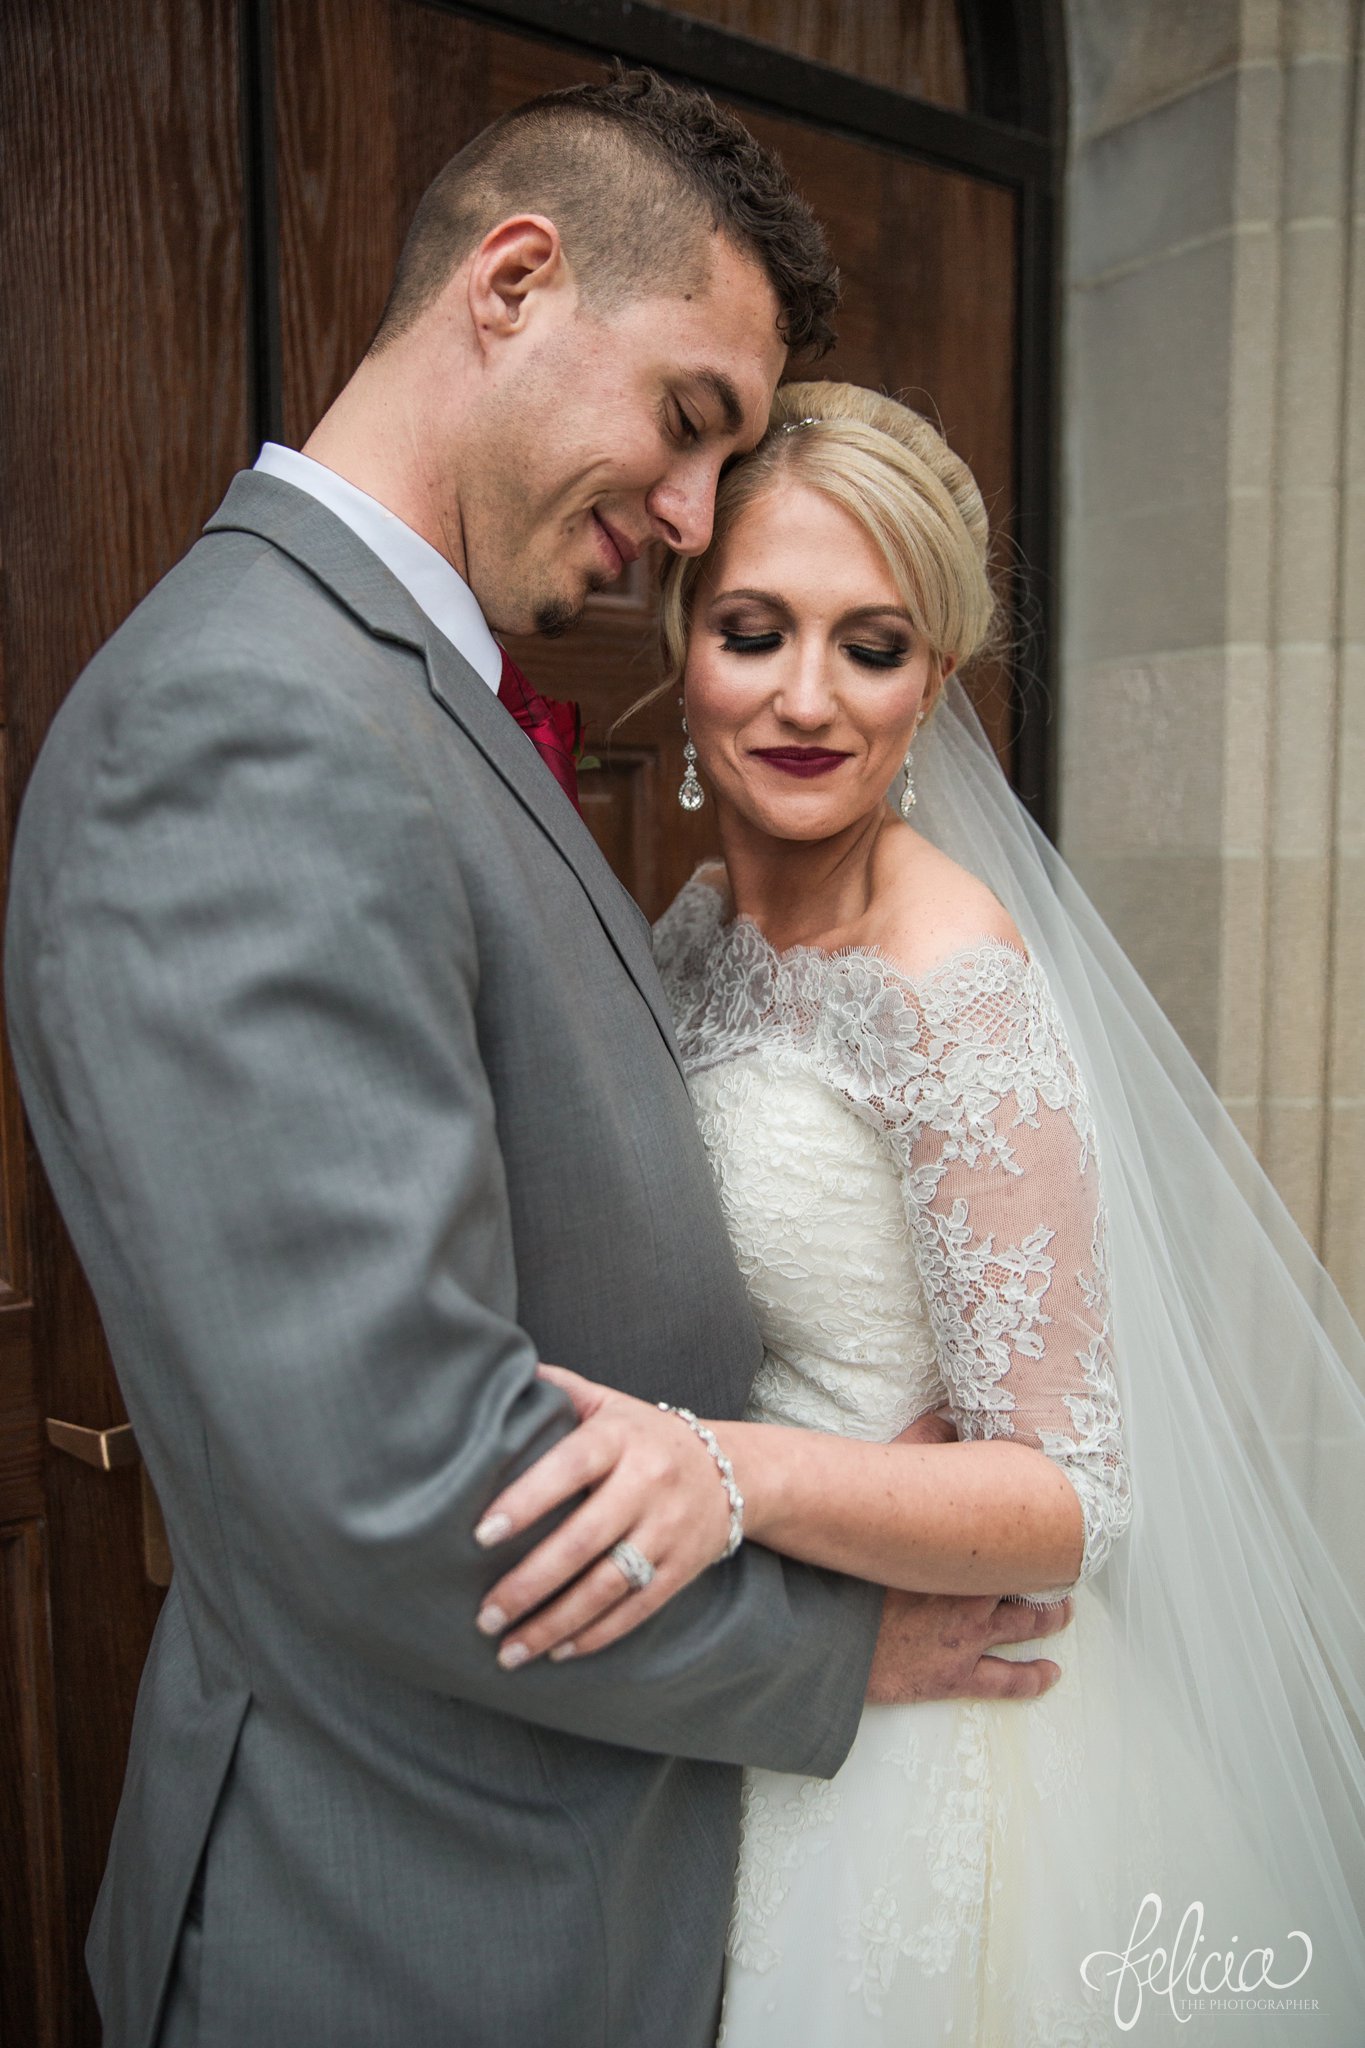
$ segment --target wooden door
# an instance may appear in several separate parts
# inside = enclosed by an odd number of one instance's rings
[[[342,382],[375,326],[405,225],[428,178],[448,155],[502,109],[548,87],[600,74],[600,58],[419,0],[51,0],[0,8],[0,111],[8,203],[0,219],[6,314],[0,326],[0,808],[0,863],[41,738],[81,666],[188,544],[268,428],[297,445]],[[26,1135],[7,1054],[0,1049],[0,2035],[4,2048],[92,2048],[98,2028],[80,1957],[117,1802],[135,1694],[166,1571],[135,1462],[120,1462],[124,1415],[92,1301]],[[771,112],[747,117],[783,154],[828,226],[847,281],[840,348],[824,371],[923,395],[977,471],[1005,531],[1016,499],[1014,191]],[[661,703],[606,745],[608,727],[653,678],[652,605],[645,577],[597,599],[576,635],[515,650],[545,691],[582,699],[603,766],[585,779],[586,814],[619,872],[653,914],[711,847],[708,812],[689,820],[674,802],[682,767],[676,704]],[[694,10],[762,32],[784,19],[782,0],[698,0]],[[983,702],[1002,751],[1012,735],[1002,679],[985,679]],[[526,12],[571,24],[577,10],[529,3]],[[634,35],[650,9],[619,7],[619,24]],[[61,1438],[85,1457],[53,1443],[48,1421],[90,1433]]]

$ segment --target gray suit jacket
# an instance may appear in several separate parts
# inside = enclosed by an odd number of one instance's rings
[[[517,726],[377,560],[325,509],[280,481],[242,474],[202,539],[93,660],[55,722],[26,799],[13,865],[5,971],[14,1051],[36,1141],[100,1307],[127,1407],[165,1512],[177,1568],[142,1683],[125,1789],[88,1955],[111,2048],[184,2038],[203,2048],[704,2048],[714,2023],[737,1828],[738,1765],[832,1774],[856,1729],[881,1595],[747,1546],[623,1644],[594,1659],[503,1674],[473,1622],[480,1595],[506,1565],[479,1552],[470,1531],[495,1490],[572,1426],[565,1399],[533,1376],[538,1355],[713,1416],[740,1412],[759,1352],[678,1065],[644,922]]]

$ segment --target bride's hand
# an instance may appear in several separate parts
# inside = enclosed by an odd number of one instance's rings
[[[720,1556],[729,1536],[729,1504],[716,1464],[695,1434],[679,1417],[560,1367],[541,1364],[538,1373],[571,1398],[581,1423],[492,1502],[475,1532],[479,1541],[490,1546],[528,1529],[551,1510],[584,1491],[588,1498],[488,1592],[477,1620],[484,1633],[502,1638],[498,1661],[510,1670],[547,1652],[556,1660],[597,1651],[632,1631]],[[656,1569],[650,1585],[635,1591],[609,1553],[619,1541],[630,1542]]]

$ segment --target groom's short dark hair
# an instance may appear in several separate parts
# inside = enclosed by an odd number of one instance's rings
[[[607,81],[554,91],[509,112],[477,136],[438,173],[417,207],[373,348],[381,349],[415,320],[493,225],[521,211],[553,219],[587,305],[601,307],[658,291],[693,289],[705,276],[707,232],[717,230],[765,271],[779,303],[779,331],[793,353],[821,354],[831,346],[839,280],[822,229],[774,154],[759,144],[739,120],[700,90],[674,86],[647,69],[626,70],[618,63]]]

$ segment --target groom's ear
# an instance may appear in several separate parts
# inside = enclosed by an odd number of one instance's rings
[[[526,214],[503,221],[485,236],[470,261],[467,291],[471,316],[480,345],[485,347],[524,332],[540,301],[571,288],[571,274],[556,225],[548,217]]]

